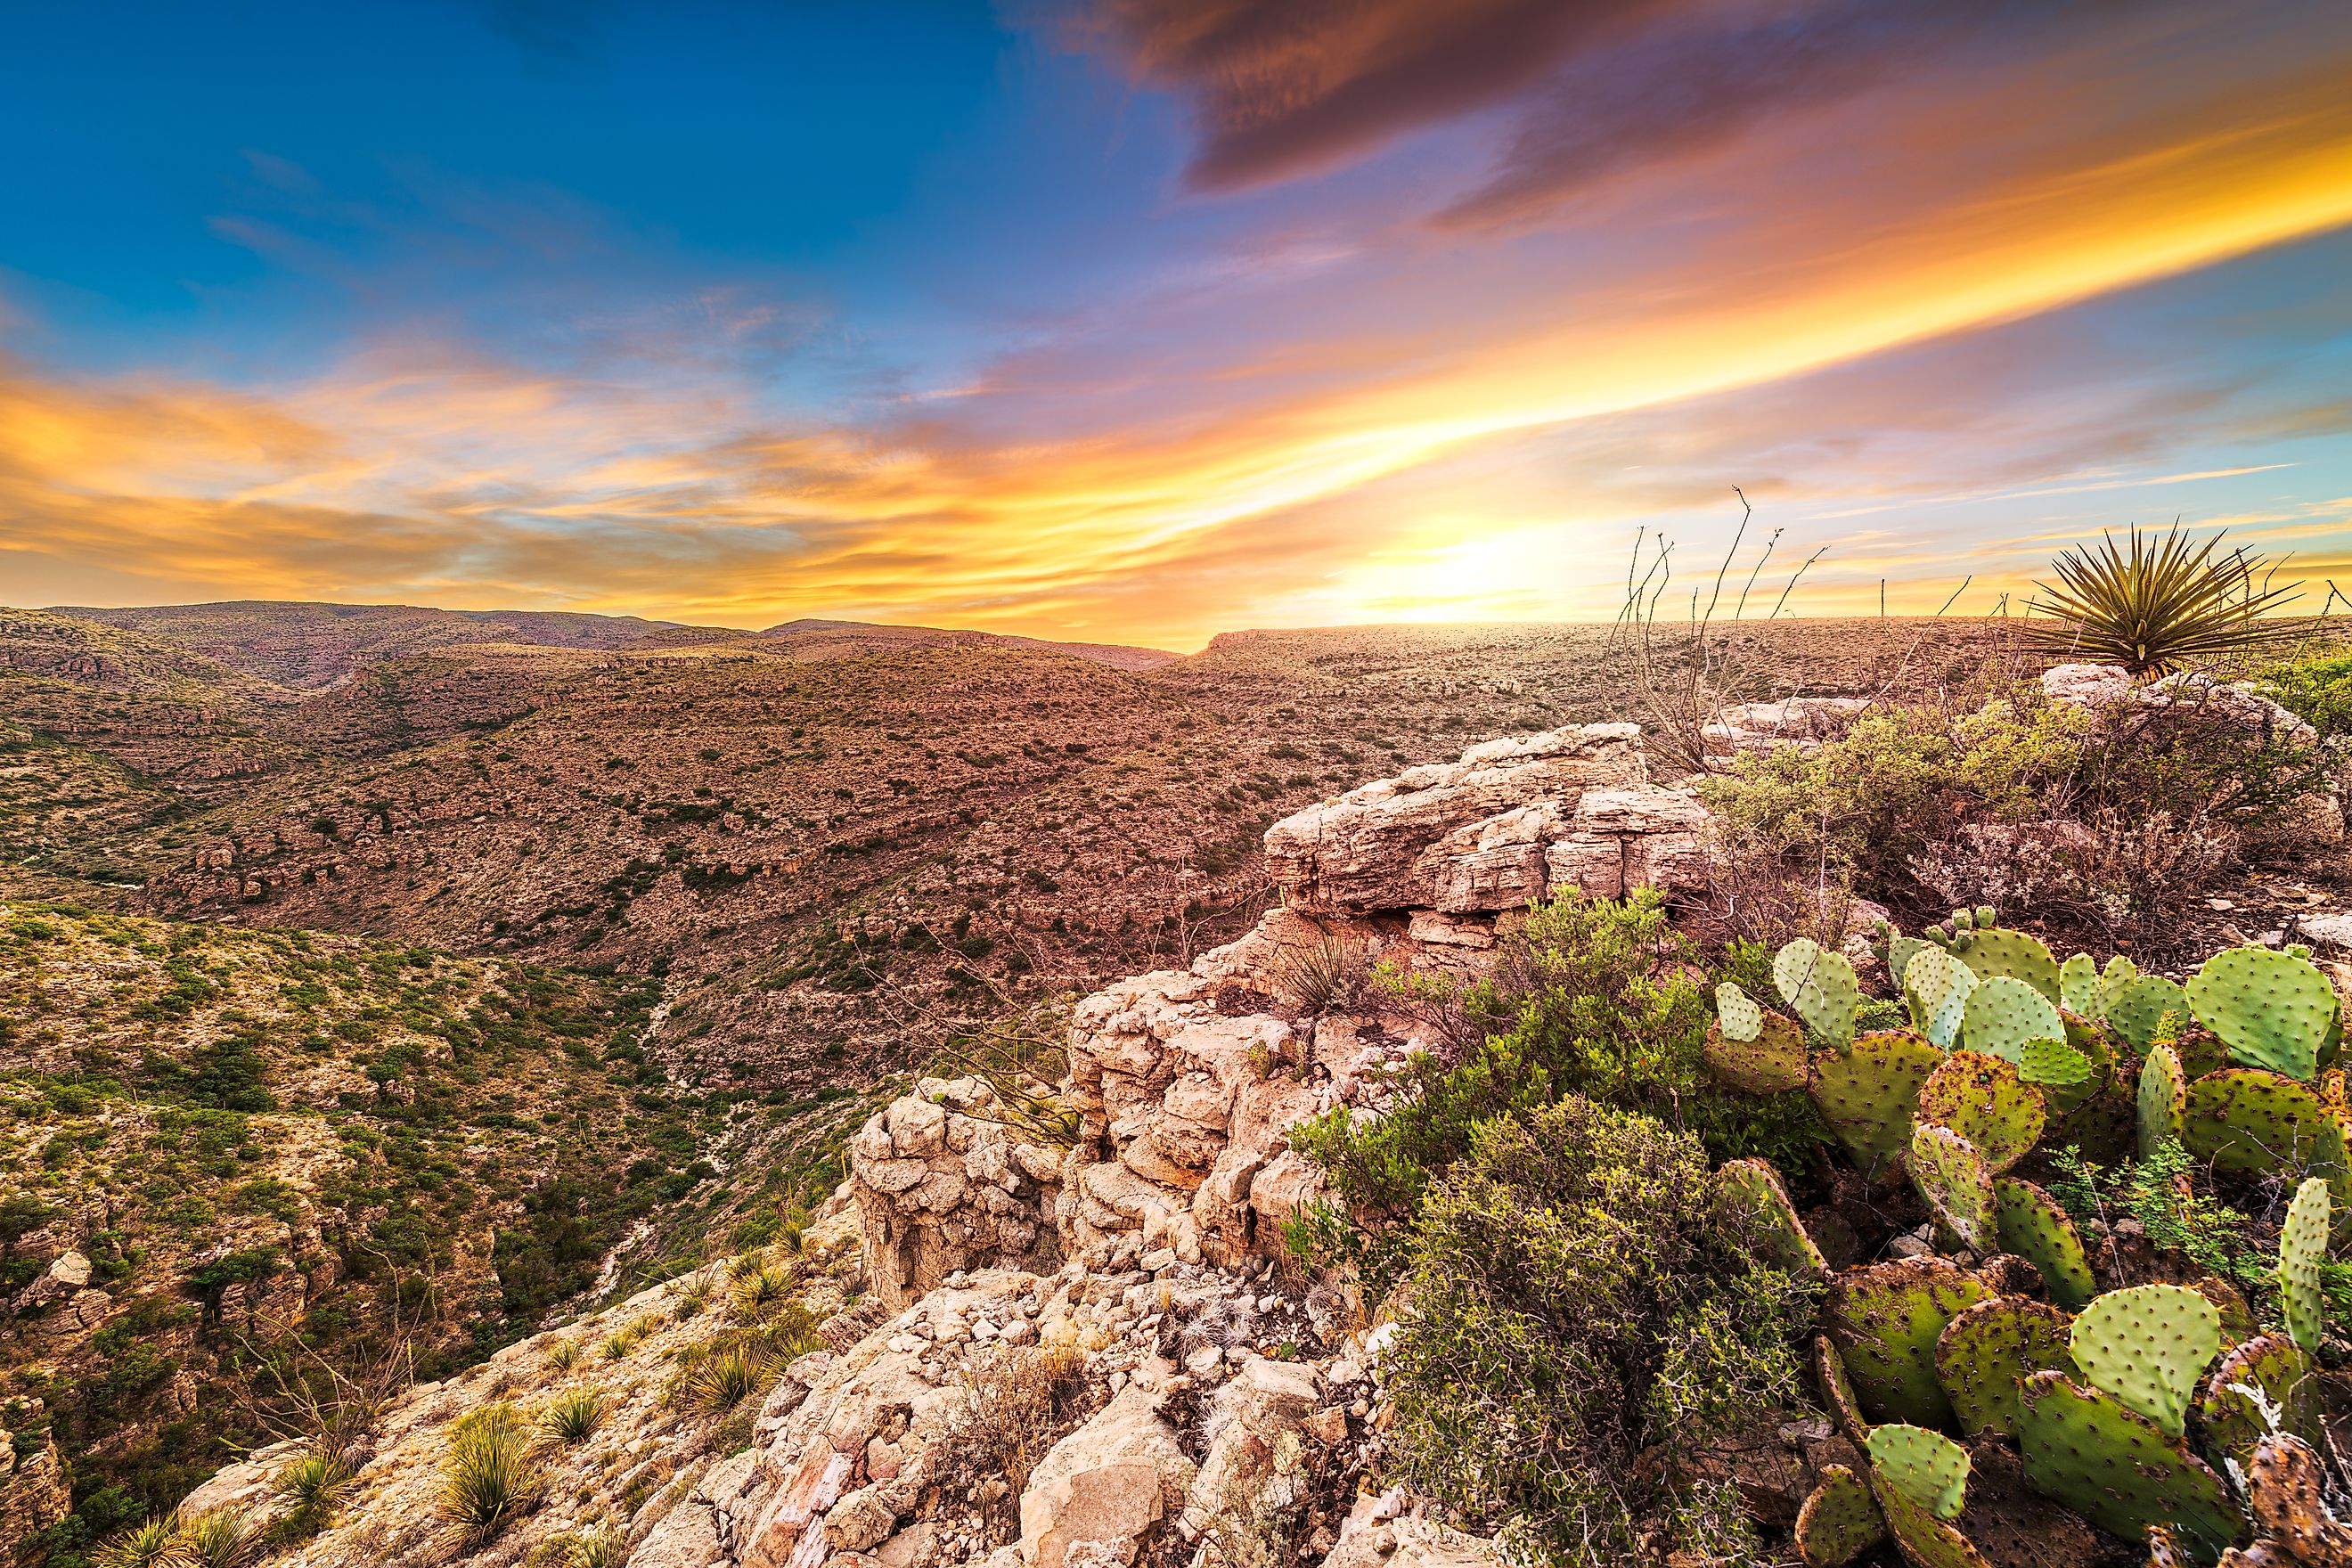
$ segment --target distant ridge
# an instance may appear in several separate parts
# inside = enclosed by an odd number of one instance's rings
[[[1147,647],[1054,640],[981,631],[814,618],[798,619],[760,631],[581,612],[519,610],[451,610],[423,606],[316,602],[232,601],[194,605],[103,608],[59,605],[46,613],[104,625],[191,652],[247,675],[301,692],[329,689],[372,664],[459,647],[492,643],[595,651],[740,643],[778,647],[800,658],[835,658],[914,647],[1013,646],[1054,651],[1128,671],[1150,670],[1176,660],[1175,653]]]

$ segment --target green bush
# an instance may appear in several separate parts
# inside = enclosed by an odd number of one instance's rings
[[[541,1413],[539,1423],[555,1447],[570,1447],[586,1440],[602,1426],[606,1413],[606,1399],[598,1390],[576,1388],[559,1394]]]
[[[1461,1041],[1455,1059],[1417,1055],[1406,1067],[1396,1106],[1370,1120],[1338,1107],[1293,1129],[1293,1144],[1321,1169],[1339,1205],[1308,1212],[1291,1230],[1293,1248],[1318,1264],[1353,1266],[1375,1293],[1386,1290],[1401,1266],[1402,1232],[1430,1184],[1468,1150],[1475,1129],[1498,1116],[1519,1116],[1570,1093],[1651,1114],[1699,1138],[1714,1158],[1763,1157],[1801,1173],[1827,1134],[1809,1097],[1801,1092],[1766,1098],[1726,1095],[1717,1089],[1705,1068],[1702,1048],[1711,1016],[1707,983],[1687,940],[1675,930],[1656,889],[1642,889],[1622,902],[1570,896],[1532,910],[1527,924],[1506,942],[1492,978],[1458,997],[1418,1000],[1444,1010],[1439,1028]],[[1769,958],[1746,946],[1734,950],[1734,978],[1748,977]]]
[[[453,1544],[468,1551],[488,1543],[538,1499],[543,1483],[531,1457],[530,1436],[514,1408],[501,1401],[468,1414],[453,1426],[447,1452],[441,1466],[441,1488],[435,1509]]]
[[[2254,683],[2258,689],[2313,725],[2324,741],[2352,734],[2352,654],[2328,654],[2298,661],[2273,665],[2257,674]]]
[[[1410,1226],[1404,1311],[1381,1361],[1397,1413],[1390,1441],[1400,1469],[1421,1489],[1480,1526],[1503,1530],[1520,1556],[1542,1563],[1614,1563],[1637,1556],[1633,1521],[1674,1500],[1661,1479],[1679,1453],[1799,1393],[1801,1367],[1793,1348],[1811,1288],[1754,1264],[1714,1223],[1707,1159],[1698,1142],[1645,1117],[1572,1097],[1477,1127],[1467,1153],[1429,1193]]]

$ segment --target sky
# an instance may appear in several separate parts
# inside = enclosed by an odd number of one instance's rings
[[[2021,605],[2055,550],[2106,531],[2180,521],[2284,557],[2315,605],[2352,563],[2352,5],[2090,0],[452,0],[44,5],[0,3],[0,603],[104,605],[272,598],[591,610],[752,627],[815,615],[1188,648],[1244,626],[1609,616],[1636,549],[1671,542],[1677,594],[1711,575],[1752,504],[1746,545],[1809,566],[1790,605],[1814,614]]]

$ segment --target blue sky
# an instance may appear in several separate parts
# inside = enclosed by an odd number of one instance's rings
[[[1233,626],[1603,614],[1635,531],[1664,529],[1701,554],[1728,535],[1738,483],[1792,547],[1828,546],[1805,608],[1930,607],[1968,577],[1974,608],[2022,587],[2056,543],[2135,521],[2229,524],[2329,574],[2352,545],[2351,13],[2333,5],[1870,5],[1862,0],[1471,0],[1285,10],[1198,0],[827,5],[427,4],[16,6],[0,73],[0,599],[128,604],[261,595],[602,609],[752,625],[819,613],[1189,646]]]

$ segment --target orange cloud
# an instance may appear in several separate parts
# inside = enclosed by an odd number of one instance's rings
[[[1516,442],[1648,410],[1672,409],[2022,319],[2352,223],[2352,112],[2339,57],[2216,64],[2204,85],[2168,79],[2084,92],[2080,51],[1995,74],[1966,69],[1847,96],[1654,180],[1617,185],[1574,228],[1497,235],[1411,226],[1330,250],[1328,267],[1144,300],[1131,318],[1005,360],[963,396],[905,404],[896,423],[779,419],[753,377],[707,365],[635,384],[532,371],[451,346],[370,347],[314,380],[252,393],[152,376],[88,384],[0,363],[0,545],[29,600],[120,603],[194,597],[399,598],[470,606],[600,609],[748,625],[824,613],[1191,646],[1231,625],[1557,611],[1564,595],[1606,579],[1577,545],[1640,514],[1521,480],[1509,468]],[[1874,596],[1874,562],[1928,590],[1963,569],[1909,546],[1862,551],[1824,593]],[[1559,579],[1530,578],[1536,559],[1561,563]],[[1995,489],[2049,476],[2000,475]]]

